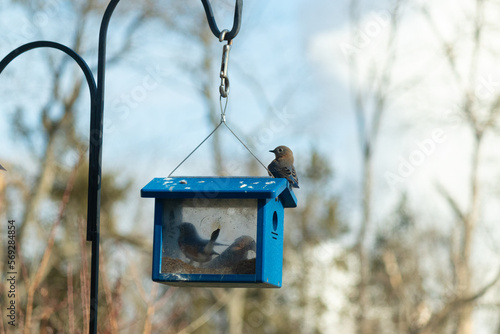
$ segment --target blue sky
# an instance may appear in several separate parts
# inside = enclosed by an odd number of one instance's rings
[[[280,144],[285,144],[294,147],[300,162],[300,150],[308,150],[313,146],[329,151],[330,146],[318,138],[311,138],[305,130],[316,133],[327,134],[330,128],[328,111],[319,116],[317,112],[325,109],[317,97],[319,81],[308,59],[309,39],[319,33],[340,24],[329,15],[317,20],[323,9],[332,9],[333,17],[342,17],[341,11],[333,9],[328,1],[321,1],[312,6],[305,1],[271,2],[263,4],[256,1],[245,1],[242,28],[232,47],[229,69],[231,92],[227,115],[228,123],[241,130],[243,136],[253,136],[266,122],[261,99],[277,100],[288,85],[292,95],[279,102],[276,108],[285,108],[294,114],[294,121],[282,132],[270,141],[267,148],[271,149]],[[106,127],[104,159],[105,166],[111,166],[115,163],[124,164],[119,155],[115,155],[124,144],[138,157],[156,150],[162,156],[174,154],[180,157],[187,149],[195,146],[211,129],[206,122],[206,111],[193,86],[170,60],[179,57],[179,53],[193,48],[177,38],[156,34],[151,24],[151,31],[143,31],[145,44],[137,44],[133,52],[136,60],[127,65],[126,59],[107,71],[105,123]],[[32,80],[32,76],[46,74],[40,64],[43,51],[36,51],[18,58],[1,76],[15,81],[0,87],[2,93],[13,96],[3,106],[9,113],[17,102],[29,100],[28,108],[34,108],[26,115],[36,121],[37,106],[47,97],[43,80]],[[71,39],[71,32],[66,36],[59,31],[55,22],[30,23],[28,18],[13,5],[5,5],[2,11],[3,37],[0,49],[2,55],[19,45],[37,39],[50,39],[66,43]],[[148,89],[147,94],[138,101],[127,103],[127,96],[138,95],[145,81],[150,79],[151,73],[158,73],[154,89]],[[108,54],[112,54],[112,46],[120,27],[118,18],[110,25]],[[63,27],[71,19],[58,7],[47,15],[54,21],[59,18]],[[85,134],[88,125],[87,98],[81,104],[81,132]],[[214,9],[220,27],[231,27],[232,15],[223,17],[215,2]],[[264,89],[265,97],[259,95],[245,77],[252,76]],[[227,134],[223,134],[224,140],[230,150],[240,145]],[[180,148],[167,144],[182,134],[185,147]],[[21,69],[28,66],[34,70],[31,75],[24,78]],[[219,78],[214,72],[214,92],[218,91]],[[0,122],[0,131],[5,132],[8,126],[3,118]],[[270,159],[266,150],[259,154],[263,159]],[[222,49],[222,45],[214,38],[215,48]],[[214,52],[214,62],[219,62],[220,54]],[[43,28],[34,36],[31,32],[38,27]],[[88,64],[95,64],[95,59],[87,58]],[[2,154],[12,155],[7,147]],[[209,29],[204,22],[200,29]],[[167,62],[157,55],[166,55]],[[96,36],[88,37],[94,41]],[[168,42],[173,41],[173,48]],[[152,149],[145,150],[145,145]]]
[[[254,0],[244,2],[242,27],[231,51],[229,67],[231,90],[226,117],[229,125],[243,138],[250,138],[257,144],[255,153],[264,163],[272,159],[269,150],[283,143],[294,149],[299,176],[311,148],[316,148],[332,162],[336,176],[331,188],[341,193],[346,205],[357,205],[359,154],[353,114],[346,76],[347,62],[339,46],[348,39],[347,11],[346,2],[316,1],[312,3],[302,0],[260,3]],[[107,71],[103,166],[105,170],[113,170],[136,178],[138,188],[154,177],[166,175],[213,129],[207,120],[206,108],[197,91],[196,80],[179,65],[179,58],[200,59],[200,50],[188,40],[172,34],[165,34],[153,22],[142,29],[140,38],[134,37],[132,53]],[[434,37],[414,12],[410,12],[402,22],[401,43],[404,47],[396,69],[397,79],[408,77],[416,72],[425,71],[427,77],[423,83],[397,99],[387,114],[380,139],[382,148],[376,161],[377,177],[376,182],[381,189],[387,189],[384,172],[397,172],[401,159],[408,159],[412,152],[438,128],[445,112],[452,113],[449,106],[456,94],[448,79],[443,79],[447,67],[437,61],[439,54]],[[68,43],[71,39],[71,29],[61,31],[60,27],[71,26],[71,16],[63,1],[54,0],[45,15],[31,20],[11,2],[2,2],[0,9],[0,51],[2,55],[21,44],[40,38]],[[38,106],[47,98],[48,90],[43,78],[47,74],[42,50],[19,57],[0,77],[3,115],[7,116],[19,103],[28,108],[27,117],[36,123]],[[443,180],[452,187],[458,184],[455,180],[468,172],[461,153],[467,145],[459,128],[445,129],[450,139],[409,178],[405,179],[402,189],[424,186],[426,191],[432,192],[432,184],[423,182],[431,176]],[[213,170],[209,161],[211,147],[207,142],[177,173],[191,175],[211,175]],[[225,159],[238,161],[249,156],[227,130],[220,128]],[[0,159],[28,161],[26,155],[15,147],[17,138],[4,138]],[[361,59],[361,66],[384,55],[383,32],[364,51],[367,56]],[[113,47],[123,39],[122,25],[125,20],[115,17],[110,25],[108,54],[113,54]],[[213,37],[213,92],[217,94],[219,84],[218,69],[223,44]],[[447,12],[450,20],[459,19],[464,15],[459,6],[450,11],[445,0],[432,6],[437,16]],[[220,27],[231,27],[233,7],[229,6],[229,15],[214,1],[214,11]],[[80,107],[79,128],[85,137],[88,131],[88,99],[83,97]],[[378,3],[376,8],[363,8],[362,22],[370,23],[374,15],[384,10],[384,3]],[[493,63],[483,62],[482,78],[497,83]],[[98,26],[97,22],[85,34],[87,47],[95,48]],[[452,22],[440,20],[440,26],[447,36],[453,36]],[[400,196],[399,189],[388,193],[381,202],[382,207],[391,205],[390,198]],[[8,134],[8,116],[0,119],[0,132]],[[87,62],[95,66],[96,52],[86,55]],[[266,110],[266,99],[274,104],[275,113]],[[279,126],[283,115],[289,115],[285,127]],[[204,19],[198,28],[208,29]],[[429,64],[433,65],[431,72],[425,70]],[[201,3],[198,14],[202,13]]]
[[[323,70],[314,66],[309,59],[311,39],[320,33],[342,26],[343,9],[335,8],[327,1],[318,1],[312,6],[308,2],[295,0],[287,2],[273,2],[244,1],[242,26],[231,50],[229,66],[231,89],[226,117],[229,125],[242,138],[250,138],[256,145],[254,153],[266,164],[274,158],[268,151],[282,143],[294,149],[299,176],[311,149],[316,148],[332,161],[343,162],[342,151],[348,145],[350,128],[339,123],[349,124],[352,116],[336,106],[347,107],[347,96],[341,87],[335,89],[335,79],[326,81],[319,75]],[[191,41],[158,29],[157,23],[151,22],[142,29],[139,36],[132,37],[133,45],[131,53],[107,69],[104,126],[103,170],[119,173],[123,178],[134,177],[134,192],[130,194],[129,202],[144,206],[145,200],[135,201],[133,196],[139,196],[139,189],[155,177],[167,176],[182,159],[213,129],[207,120],[206,106],[197,91],[196,80],[178,64],[181,59],[200,59],[200,49]],[[38,110],[49,94],[45,80],[47,73],[45,55],[59,56],[56,51],[36,50],[17,58],[0,77],[1,110],[4,116],[0,121],[0,133],[10,134],[7,114],[13,113],[15,106],[22,105],[27,109],[26,116],[35,127],[38,121]],[[71,42],[73,19],[63,1],[54,0],[52,7],[38,15],[38,20],[28,17],[13,3],[0,5],[0,58],[19,45],[39,39],[53,40],[66,44]],[[179,170],[176,175],[213,175],[210,143],[206,142]],[[21,164],[31,170],[36,169],[25,151],[19,150],[18,139],[9,136],[2,141],[0,157]],[[251,157],[226,129],[219,128],[225,159],[230,163]],[[113,54],[114,48],[124,38],[122,26],[126,21],[117,16],[112,19],[108,35],[108,56]],[[217,73],[223,45],[213,36],[213,90],[216,104],[220,80]],[[89,118],[89,103],[86,90],[79,106],[78,128],[83,136],[88,136]],[[231,6],[228,14],[213,0],[213,8],[220,28],[231,28],[233,15]],[[89,50],[95,48],[99,21],[86,29],[85,44]],[[93,51],[84,56],[90,66],[95,66],[97,54]],[[128,210],[124,210],[126,225],[132,224]],[[210,29],[203,18],[198,29]],[[266,101],[271,101],[275,112],[269,112]],[[324,96],[326,82],[332,93]],[[346,182],[346,178],[339,177],[339,188]],[[344,169],[352,172],[352,163]],[[203,13],[201,2],[198,14]],[[268,173],[262,168],[263,177]]]

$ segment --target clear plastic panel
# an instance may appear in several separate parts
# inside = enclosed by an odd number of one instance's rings
[[[162,273],[211,274],[255,274],[257,221],[257,199],[170,199],[164,200],[163,221],[163,238]]]

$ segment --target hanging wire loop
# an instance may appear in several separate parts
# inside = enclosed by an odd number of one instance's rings
[[[225,41],[229,41],[236,37],[239,31],[241,24],[242,10],[243,4],[243,0],[236,0],[234,18],[233,26],[231,30],[223,36]],[[211,30],[214,35],[218,38],[221,36],[221,32],[218,27],[216,23],[210,2],[210,0],[201,0],[204,7],[207,18],[208,23]]]

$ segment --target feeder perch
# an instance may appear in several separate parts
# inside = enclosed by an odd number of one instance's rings
[[[284,208],[297,207],[297,200],[286,179],[263,177],[172,177],[168,178],[155,178],[141,190],[141,197],[155,198],[153,256],[152,281],[175,286],[202,287],[253,287],[280,288],[282,281]]]

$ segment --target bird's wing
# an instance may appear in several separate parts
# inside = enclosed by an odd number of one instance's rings
[[[275,160],[274,160],[269,164],[268,169],[269,176],[280,177],[279,174],[279,163]]]
[[[293,187],[299,188],[298,183],[298,178],[296,174],[295,167],[294,169],[293,165],[289,166],[281,166],[277,160],[273,160],[273,161],[268,167],[269,170],[275,178],[285,178],[291,183]]]
[[[298,176],[297,178],[296,172],[293,166],[289,167],[284,167],[282,168],[284,176],[292,185],[294,187],[299,188],[298,183]]]
[[[298,175],[297,177],[295,169],[293,166],[291,167],[290,178],[286,178],[292,183],[293,187],[299,188],[298,181]]]
[[[298,179],[296,173],[296,172],[293,166],[289,167],[282,167],[281,170],[282,177],[286,178],[294,187],[298,188]]]

